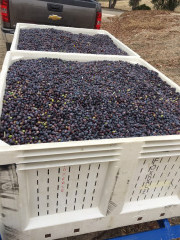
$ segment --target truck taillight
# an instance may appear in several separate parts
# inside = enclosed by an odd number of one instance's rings
[[[10,22],[9,13],[9,0],[0,0],[0,7],[1,17],[3,22]]]
[[[102,13],[101,12],[97,12],[96,15],[95,29],[100,29],[101,23]]]

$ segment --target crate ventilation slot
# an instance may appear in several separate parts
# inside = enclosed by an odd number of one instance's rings
[[[91,164],[88,164],[72,166],[68,166],[51,168],[47,169],[29,170],[28,173],[28,184],[30,200],[30,209],[33,217],[38,216],[50,215],[57,213],[62,213],[90,208],[97,207],[100,199],[102,189],[106,174],[108,163],[95,163]]]
[[[140,159],[137,171],[136,171],[135,175],[131,181],[132,185],[131,189],[128,194],[128,201],[132,202],[133,201],[138,201],[156,198],[164,197],[169,196],[178,195],[180,188],[180,156],[173,156],[171,157],[157,157],[150,159],[149,158],[145,159]]]
[[[169,140],[166,140],[162,141],[149,141],[145,142],[145,143],[141,152],[141,158],[146,158],[166,156],[176,156],[180,155],[180,140],[175,140],[167,141]]]
[[[94,159],[107,158],[107,161],[114,161],[118,159],[122,149],[121,144],[108,144],[106,145],[99,145],[89,146],[79,147],[49,148],[48,149],[26,150],[22,151],[20,155],[18,156],[20,161],[20,163],[31,163],[45,161],[72,160],[74,161],[77,160],[90,159]]]

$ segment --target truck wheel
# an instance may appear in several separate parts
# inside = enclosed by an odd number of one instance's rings
[[[6,47],[7,51],[9,51],[11,46],[11,43],[7,43],[6,41]]]

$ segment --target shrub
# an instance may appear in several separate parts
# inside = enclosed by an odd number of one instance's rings
[[[129,6],[132,6],[132,10],[133,10],[137,7],[139,6],[139,2],[142,0],[129,0]]]
[[[180,4],[180,0],[152,0],[151,2],[154,4],[154,8],[158,10],[167,10],[174,11],[175,8]]]
[[[151,8],[145,4],[141,4],[143,5],[140,5],[134,8],[133,10],[151,10]]]

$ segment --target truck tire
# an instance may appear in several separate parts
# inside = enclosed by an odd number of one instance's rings
[[[6,41],[6,47],[7,51],[9,51],[11,47],[11,43],[7,43]]]

